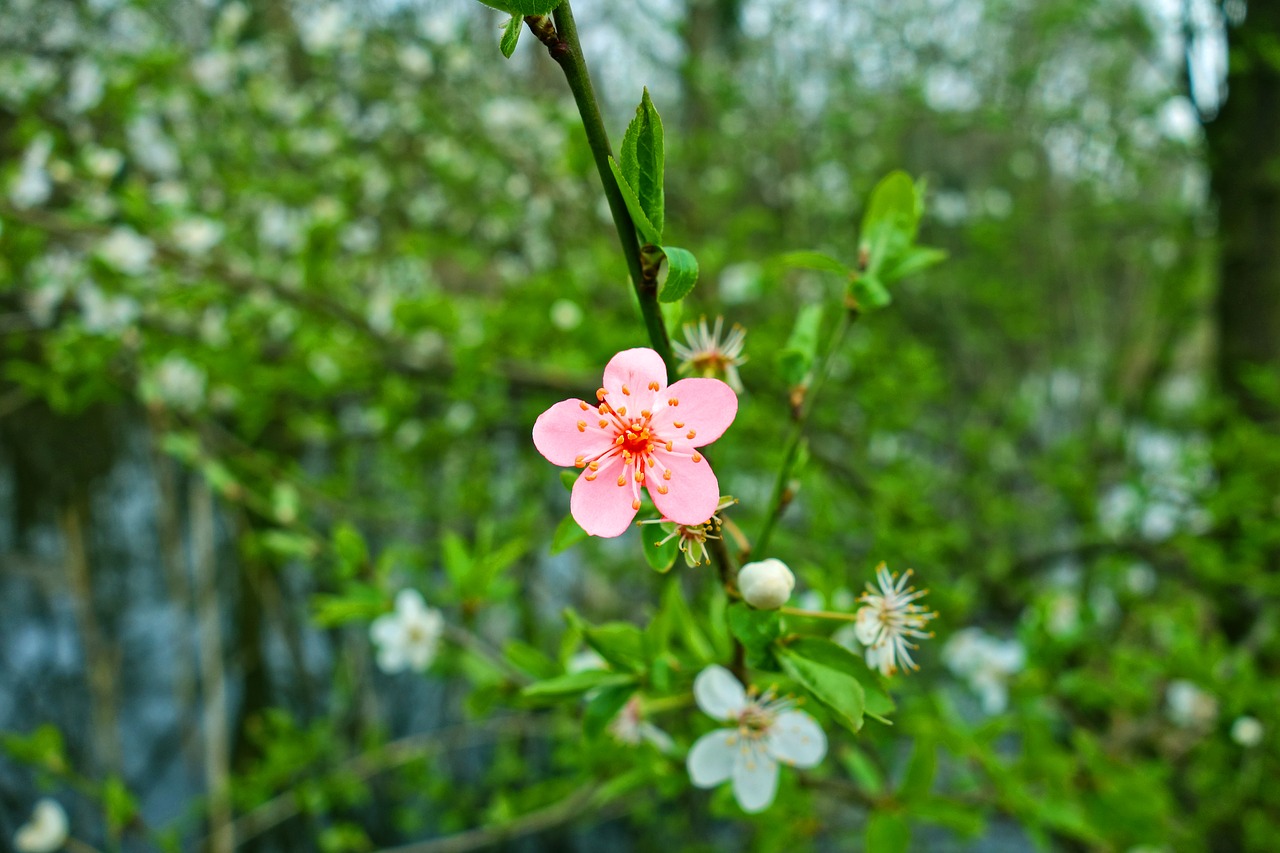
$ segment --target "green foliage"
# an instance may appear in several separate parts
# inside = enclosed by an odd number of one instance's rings
[[[663,124],[646,87],[635,115],[625,131],[618,158],[618,169],[621,173],[621,183],[631,190],[632,196],[643,215],[644,228],[640,231],[650,243],[661,244],[665,218],[664,163],[665,157]]]
[[[518,43],[523,27],[523,17],[514,14],[503,27],[503,34],[500,41],[500,49],[504,57],[509,58],[513,55]]]
[[[798,637],[780,642],[776,653],[783,670],[829,710],[836,721],[853,732],[858,732],[862,727],[866,704],[866,693],[863,685],[866,669],[862,661],[843,648],[828,640],[816,637]]]
[[[664,269],[665,276],[661,273],[658,294],[659,301],[665,303],[677,302],[688,296],[697,282],[698,274],[698,264],[692,252],[677,247],[663,246],[661,250],[665,260]]]

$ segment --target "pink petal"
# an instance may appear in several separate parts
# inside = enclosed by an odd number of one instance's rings
[[[584,471],[572,488],[570,507],[573,518],[588,534],[608,538],[619,536],[627,530],[637,511],[633,506],[637,494],[630,471],[623,463],[620,455],[614,455],[602,460],[598,472]],[[620,476],[627,476],[623,486],[619,486],[617,481]],[[597,474],[591,481],[586,478],[593,473]]]
[[[661,358],[654,350],[646,348],[635,348],[618,352],[609,362],[604,371],[603,386],[608,394],[608,401],[615,409],[626,407],[628,417],[639,416],[640,411],[653,409],[656,392],[649,386],[655,382],[661,390],[667,386],[667,374],[665,365]]]
[[[708,461],[697,452],[692,451],[700,461],[694,462],[690,457],[659,451],[653,455],[658,463],[655,469],[646,472],[646,485],[657,509],[667,518],[679,524],[694,525],[704,523],[714,514],[720,498],[718,482]],[[671,479],[665,479],[662,474],[663,466],[671,471]],[[659,489],[664,485],[668,492],[664,495]]]
[[[663,402],[673,399],[678,400],[678,406],[665,406],[655,413],[652,423],[658,435],[664,439],[673,439],[677,444],[687,447],[700,447],[717,440],[734,421],[738,407],[737,396],[727,384],[715,378],[692,378],[681,380],[667,388],[661,395]],[[679,429],[673,425],[677,422],[683,424]],[[694,438],[688,439],[689,432],[694,432]]]
[[[613,428],[603,429],[599,427],[600,416],[594,406],[582,409],[583,402],[575,398],[557,403],[540,415],[533,428],[533,440],[536,448],[548,461],[561,466],[574,466],[578,456],[583,456],[587,462],[609,449],[614,437]]]

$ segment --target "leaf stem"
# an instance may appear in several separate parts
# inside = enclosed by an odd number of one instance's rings
[[[668,335],[657,298],[656,276],[646,274],[635,226],[609,165],[612,153],[607,133],[584,58],[569,0],[564,0],[553,13],[555,29],[553,36],[545,26],[545,19],[536,22],[525,19],[535,34],[547,47],[549,54],[561,66],[576,103],[611,213],[651,344],[673,373],[675,364]]]
[[[838,325],[832,333],[820,364],[815,371],[813,382],[795,414],[784,450],[783,461],[774,484],[767,515],[754,544],[754,553],[764,556],[775,526],[792,498],[788,485],[804,435],[806,425],[815,400],[828,374],[835,353],[843,342],[849,330],[861,313],[855,305],[849,304],[841,315]]]
[[[810,618],[856,622],[856,614],[842,613],[830,611],[818,611],[787,607],[780,607],[779,612],[788,615]]]

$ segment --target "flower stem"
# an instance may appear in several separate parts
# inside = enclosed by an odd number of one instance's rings
[[[841,315],[838,325],[829,338],[828,345],[814,374],[814,379],[793,419],[792,426],[784,449],[783,462],[778,472],[769,505],[769,511],[754,544],[754,554],[764,555],[776,524],[792,498],[788,485],[797,458],[807,422],[817,395],[828,374],[834,355],[843,342],[850,328],[860,315],[860,311],[852,304]]]
[[[651,343],[673,373],[675,364],[668,335],[658,302],[656,276],[646,274],[635,226],[609,164],[612,154],[607,132],[584,58],[569,0],[564,0],[553,13],[554,33],[546,24],[545,18],[525,19],[531,30],[547,46],[549,54],[561,66],[576,103],[618,235],[631,279]]]

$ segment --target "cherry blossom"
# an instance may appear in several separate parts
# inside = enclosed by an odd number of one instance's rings
[[[411,589],[403,589],[396,596],[394,612],[379,617],[371,624],[370,637],[378,648],[377,663],[384,672],[395,673],[408,669],[421,672],[427,669],[436,656],[444,625],[443,617],[439,611],[426,605],[420,593]]]
[[[539,416],[532,431],[537,451],[554,464],[583,469],[572,490],[570,509],[575,520],[590,535],[615,538],[627,529],[641,505],[640,489],[647,489],[657,509],[669,520],[682,525],[698,525],[710,520],[720,501],[719,485],[709,463],[697,449],[718,439],[737,416],[737,397],[731,388],[719,379],[688,378],[667,386],[667,370],[660,356],[649,348],[620,351],[609,361],[594,405],[575,398],[559,402]]]
[[[63,848],[68,840],[69,828],[68,816],[63,808],[56,800],[49,798],[42,798],[35,805],[30,820],[18,829],[13,839],[14,849],[20,853],[52,853]]]
[[[698,706],[711,717],[732,723],[734,727],[714,730],[697,739],[688,754],[687,767],[694,786],[709,789],[731,780],[735,798],[745,812],[754,813],[764,810],[772,803],[776,793],[779,762],[802,768],[815,767],[826,754],[827,744],[825,733],[812,717],[793,708],[793,700],[775,697],[772,689],[761,695],[745,690],[732,674],[722,666],[714,665],[703,670],[695,679],[694,693]]]
[[[866,648],[867,664],[887,676],[895,674],[900,668],[914,670],[919,668],[910,657],[910,650],[918,647],[907,638],[930,638],[934,634],[922,630],[926,622],[937,617],[936,613],[914,603],[929,592],[906,586],[913,573],[910,569],[900,576],[887,570],[883,562],[877,567],[876,576],[879,589],[868,584],[868,591],[860,597],[864,605],[856,614],[855,630],[857,638]]]

